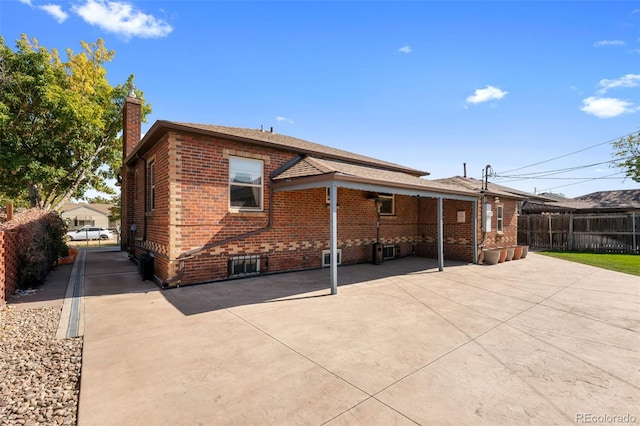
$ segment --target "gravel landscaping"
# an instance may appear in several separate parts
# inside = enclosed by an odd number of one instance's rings
[[[75,425],[77,421],[77,414],[82,357],[83,338],[66,339],[60,340],[55,338],[61,313],[61,307],[53,307],[22,310],[8,305],[0,311],[0,424],[51,425]]]

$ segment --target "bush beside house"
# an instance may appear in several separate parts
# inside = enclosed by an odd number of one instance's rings
[[[13,220],[0,225],[0,306],[4,305],[13,292],[17,289],[27,288],[41,284],[52,267],[59,258],[68,255],[67,247],[64,238],[66,229],[64,223],[60,217],[54,213],[36,209],[32,209],[15,215]]]

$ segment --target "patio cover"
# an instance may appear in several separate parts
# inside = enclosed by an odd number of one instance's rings
[[[273,191],[277,192],[325,187],[330,189],[330,217],[331,293],[337,295],[337,193],[336,188],[340,187],[365,191],[424,197],[437,199],[438,245],[438,262],[440,271],[444,270],[443,241],[443,199],[470,201],[473,207],[473,217],[477,218],[478,199],[479,193],[444,183],[431,181],[406,173],[311,156],[299,157],[272,173],[271,178]],[[474,263],[477,261],[477,222],[474,218],[472,243]]]

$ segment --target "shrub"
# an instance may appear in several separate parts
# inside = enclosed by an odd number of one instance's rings
[[[28,211],[25,219],[21,218],[23,223],[17,229],[17,245],[19,265],[19,281],[17,287],[23,289],[39,285],[43,282],[51,268],[58,259],[68,254],[68,249],[64,240],[66,229],[64,222],[57,214],[49,212],[38,212]]]

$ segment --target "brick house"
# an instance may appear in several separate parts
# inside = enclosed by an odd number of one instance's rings
[[[333,294],[337,291],[337,265],[382,261],[407,255],[438,257],[441,270],[445,259],[477,262],[479,244],[484,241],[481,227],[483,192],[459,184],[422,179],[426,172],[267,131],[157,120],[141,140],[140,100],[128,96],[124,108],[122,191],[122,248],[137,256],[148,253],[154,260],[154,277],[164,288],[268,273],[329,267]],[[512,196],[504,199],[503,242],[515,241],[517,226],[513,225],[518,197]]]

